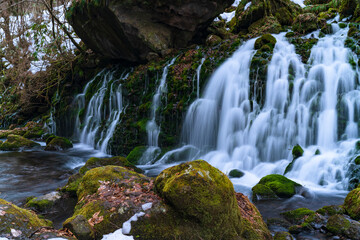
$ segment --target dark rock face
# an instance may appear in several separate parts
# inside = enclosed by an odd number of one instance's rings
[[[168,49],[185,47],[190,43],[203,37],[201,35],[217,15],[221,13],[234,2],[231,0],[190,0],[180,1],[158,0],[149,2],[145,1],[116,1],[114,0],[102,1],[93,0],[87,3],[81,2],[74,3],[68,12],[67,17],[76,32],[88,47],[107,58],[132,62],[145,62],[151,55],[164,53]]]

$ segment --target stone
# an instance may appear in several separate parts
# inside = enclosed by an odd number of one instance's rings
[[[16,151],[20,149],[24,148],[26,149],[36,147],[41,145],[37,143],[27,139],[21,136],[11,134],[7,136],[7,140],[0,145],[0,150],[7,151]]]
[[[172,48],[182,48],[190,45],[192,42],[202,40],[206,37],[202,35],[215,18],[234,2],[231,0],[212,0],[198,1],[194,0],[174,1],[157,0],[156,2],[142,1],[137,0],[131,1],[118,1],[114,0],[104,1],[91,0],[89,1],[78,1],[74,2],[67,13],[67,18],[77,34],[83,41],[86,45],[99,54],[107,58],[115,60],[119,60],[136,63],[141,62],[145,62],[150,53],[160,54],[165,50]]]
[[[75,218],[70,221],[69,221],[64,224],[64,228],[66,228],[70,230],[77,238],[77,239],[82,240],[94,239],[95,238],[95,234],[91,226],[88,222],[88,221],[85,217],[81,215],[77,215]]]
[[[45,151],[60,151],[68,149],[73,147],[73,145],[69,139],[62,137],[54,136],[52,137],[51,137],[46,140],[46,144]]]

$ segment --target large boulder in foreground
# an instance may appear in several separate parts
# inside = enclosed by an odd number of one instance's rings
[[[40,228],[45,227],[49,227],[53,224],[51,222],[43,219],[40,219],[34,212],[20,208],[0,198],[0,238],[2,237],[20,239],[28,239],[28,235],[29,236],[36,232]]]
[[[92,0],[88,1],[75,1],[67,14],[67,18],[77,34],[91,49],[107,58],[118,60],[125,60],[131,62],[143,62],[155,54],[160,54],[167,49],[184,47],[194,40],[200,37],[200,33],[203,33],[213,20],[217,16],[233,3],[233,0],[195,0],[173,1],[166,0],[146,1],[119,1],[113,0],[105,1]]]
[[[349,193],[345,199],[343,206],[343,207],[346,212],[352,219],[356,220],[360,220],[360,188],[356,188]]]
[[[163,171],[155,180],[125,168],[117,166],[110,166],[100,167],[88,170],[80,180],[78,188],[78,202],[73,216],[64,222],[64,227],[70,229],[79,239],[100,238],[105,234],[114,232],[132,217],[137,215],[138,220],[131,223],[131,231],[127,233],[138,239],[155,239],[159,240],[176,239],[271,239],[271,235],[258,210],[243,194],[236,194],[232,184],[227,176],[201,159],[172,167]]]

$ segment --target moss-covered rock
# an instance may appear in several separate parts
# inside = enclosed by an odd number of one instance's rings
[[[161,197],[162,197],[178,211],[188,218],[193,218],[206,228],[208,228],[208,235],[217,236],[221,232],[230,238],[241,235],[241,218],[237,203],[233,186],[229,179],[221,172],[204,161],[199,160],[186,163],[167,169],[160,173],[155,182],[156,189]],[[229,224],[224,232],[223,222],[228,222]]]
[[[230,178],[240,178],[244,176],[244,173],[242,171],[235,169],[234,169],[230,171],[228,175],[229,175]]]
[[[252,200],[254,201],[261,200],[278,199],[278,196],[274,193],[272,189],[267,186],[266,186],[262,184],[256,184],[252,189]]]
[[[120,166],[136,172],[138,173],[142,173],[143,171],[131,163],[125,158],[124,157],[116,156],[117,157],[105,158],[99,158],[93,157],[89,159],[86,163],[79,171],[80,174],[83,175],[88,171],[93,168],[102,167],[110,165],[116,166]]]
[[[138,164],[140,159],[146,150],[148,148],[145,146],[139,146],[137,147],[136,147],[128,154],[127,159],[130,163],[134,164]]]
[[[324,216],[332,216],[336,214],[344,214],[345,212],[342,206],[330,205],[332,206],[325,206],[317,210],[316,212]]]
[[[349,193],[345,199],[343,206],[343,207],[346,212],[352,219],[356,220],[360,220],[360,188],[356,188]]]
[[[136,213],[142,211],[142,205],[148,202],[159,201],[158,197],[151,191],[153,185],[151,179],[143,175],[119,166],[105,166],[88,170],[83,177],[75,181],[79,181],[78,194],[78,201],[73,216],[66,220],[63,225],[67,228],[72,230],[77,237],[82,239],[99,238],[103,235],[110,233],[118,229],[123,223],[129,219]]]
[[[307,218],[310,216],[314,216],[315,214],[315,212],[306,208],[300,208],[295,210],[289,211],[280,214],[286,219],[286,220],[294,224],[300,224],[304,222],[305,220],[305,218]]]
[[[25,239],[36,231],[40,228],[45,227],[49,227],[53,224],[51,222],[43,219],[40,219],[34,212],[20,208],[0,198],[0,237],[5,237],[13,239],[13,238],[18,239]]]
[[[203,239],[219,239],[219,236],[224,239],[270,239],[271,237],[267,228],[255,206],[251,204],[247,198],[241,194],[235,194],[232,184],[225,175],[202,160],[198,160],[192,162],[184,163],[174,167],[164,170],[156,179],[155,184],[156,190],[164,199],[167,205],[162,207],[163,211],[154,210],[155,212],[148,218],[140,219],[134,227],[134,235],[140,235],[139,239],[196,239],[200,237]]]
[[[292,235],[288,232],[276,232],[274,236],[274,240],[292,240],[294,239]]]
[[[271,189],[272,192],[277,196],[281,198],[289,198],[296,194],[296,189],[300,187],[301,187],[301,185],[281,175],[276,174],[272,174],[264,177],[260,180],[258,184],[253,187],[253,189],[255,189],[257,196],[258,194],[261,199],[262,197],[260,193],[267,193],[264,197],[268,196],[272,196],[271,192],[269,192],[267,188]],[[260,184],[264,186],[256,186]],[[261,189],[261,191],[258,190]]]
[[[292,24],[292,29],[293,31],[298,33],[303,34],[309,33],[317,29],[323,27],[321,26],[326,25],[326,21],[319,21],[316,15],[312,13],[305,13],[297,16],[295,20],[293,26]]]
[[[260,105],[264,104],[265,100],[265,95],[267,71],[268,65],[272,58],[274,48],[276,43],[276,39],[270,34],[266,34],[256,40],[254,47],[257,50],[251,61],[250,70],[250,95],[254,94],[256,96],[256,100]],[[250,96],[251,99],[254,96]]]
[[[341,234],[350,228],[350,221],[347,219],[342,215],[336,214],[338,215],[334,215],[329,218],[326,226],[327,230],[336,235]]]
[[[279,26],[284,25],[291,25],[295,16],[303,11],[300,6],[288,0],[244,0],[240,2],[237,8],[235,16],[232,20],[230,25],[233,32],[237,33],[243,30],[250,30],[249,27],[255,23],[258,27],[262,27],[259,23],[267,24],[267,20],[266,22],[265,19],[273,19],[270,21],[274,23],[276,22]],[[245,10],[245,6],[251,2],[251,5]],[[258,31],[256,34],[260,34],[265,32]],[[277,27],[273,29],[279,29]],[[269,29],[268,27],[264,29]],[[272,23],[269,25],[273,25]]]
[[[299,146],[298,144],[293,147],[292,152],[293,160],[289,163],[284,172],[284,175],[291,171],[296,160],[297,159],[302,156],[303,156],[304,151],[303,150],[300,145]]]
[[[7,136],[7,140],[0,145],[0,150],[7,151],[15,151],[24,148],[32,148],[38,146],[40,146],[41,145],[37,143],[27,139],[23,137],[18,135],[13,135],[11,134]]]
[[[292,36],[294,37],[289,37],[289,41],[295,46],[295,50],[297,54],[301,56],[301,59],[303,63],[307,63],[310,56],[312,47],[318,42],[318,39],[316,38],[301,38],[297,36]]]
[[[62,137],[55,136],[47,139],[47,144],[45,148],[46,151],[59,151],[68,149],[73,147],[73,145],[71,141],[69,139]]]
[[[54,192],[38,197],[33,197],[29,199],[28,200],[25,205],[25,207],[30,208],[37,211],[38,212],[42,213],[48,211],[55,203],[55,202],[61,198],[61,196],[59,192]]]

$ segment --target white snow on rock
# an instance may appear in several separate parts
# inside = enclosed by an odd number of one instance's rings
[[[131,222],[136,222],[140,216],[141,217],[145,215],[145,213],[143,212],[138,212],[127,221],[123,223],[123,224],[122,228],[119,229],[114,232],[103,236],[102,240],[134,240],[133,236],[128,236],[128,235],[131,231]],[[152,203],[147,203],[142,205],[142,210],[145,211],[149,210],[152,206]]]

